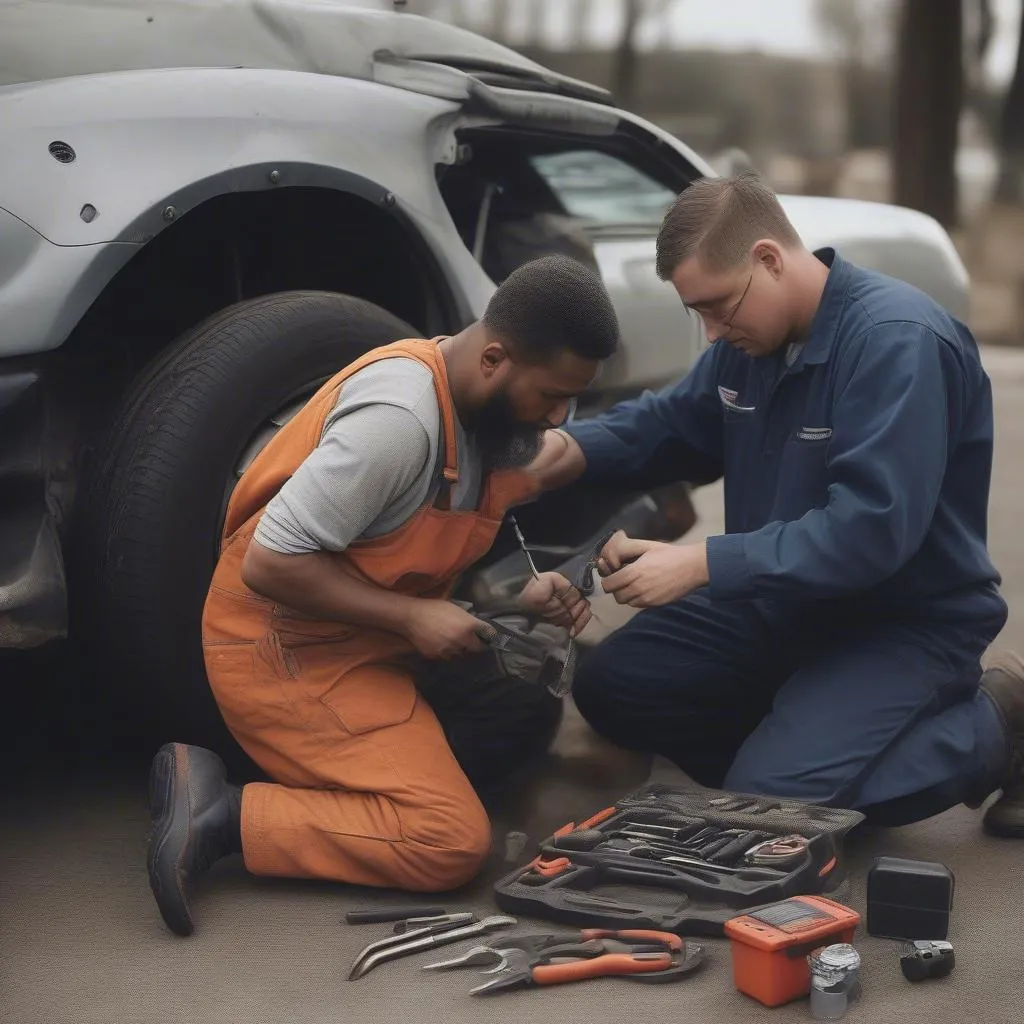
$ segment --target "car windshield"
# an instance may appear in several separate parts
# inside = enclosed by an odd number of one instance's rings
[[[592,150],[572,150],[554,154],[536,155],[530,158],[531,165],[545,180],[570,215],[597,225],[640,225],[656,227],[660,224],[668,207],[675,198],[675,193],[636,168],[609,154]]]

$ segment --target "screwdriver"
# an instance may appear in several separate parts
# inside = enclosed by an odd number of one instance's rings
[[[509,514],[509,520],[519,545],[528,563],[533,578],[539,580],[540,576],[517,521],[514,515]]]

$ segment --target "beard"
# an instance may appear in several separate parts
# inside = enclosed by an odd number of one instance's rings
[[[522,467],[531,462],[540,450],[546,425],[526,424],[517,419],[506,392],[501,390],[489,398],[465,425],[472,433],[476,442],[483,467],[487,471]]]

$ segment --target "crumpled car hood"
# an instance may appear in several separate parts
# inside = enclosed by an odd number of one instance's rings
[[[413,14],[370,9],[348,0],[77,0],[0,0],[0,85],[103,72],[183,67],[238,67],[287,70],[372,79],[372,57],[378,50],[405,57],[442,57],[448,61],[478,64],[486,61],[529,72],[540,72],[542,67],[507,48],[468,31]]]

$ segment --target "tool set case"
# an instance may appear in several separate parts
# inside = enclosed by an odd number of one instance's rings
[[[507,874],[495,884],[495,901],[504,912],[572,924],[619,928],[646,928],[686,935],[723,936],[725,922],[739,913],[798,895],[834,892],[844,876],[840,858],[843,836],[864,818],[859,812],[703,788],[678,788],[651,783],[586,820],[569,823],[541,842],[539,851],[531,862]]]

